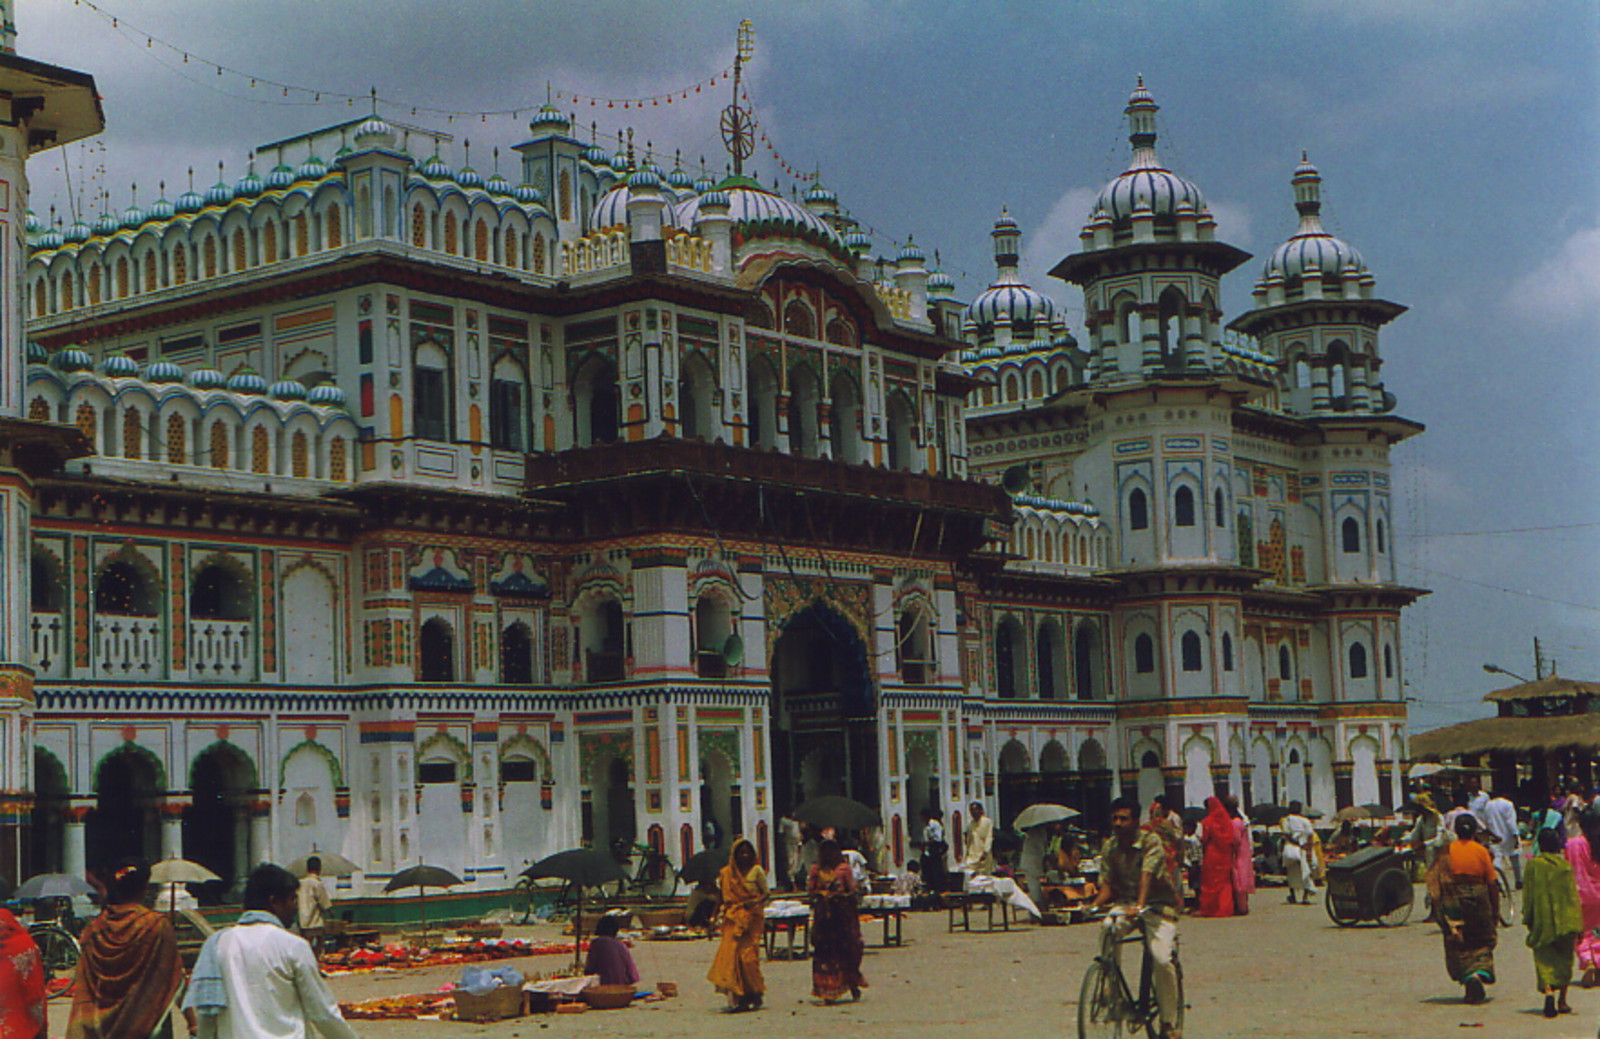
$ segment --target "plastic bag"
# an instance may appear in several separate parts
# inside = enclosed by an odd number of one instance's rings
[[[459,988],[475,995],[484,995],[501,986],[513,986],[520,987],[524,982],[524,977],[516,968],[504,965],[490,968],[464,967]]]

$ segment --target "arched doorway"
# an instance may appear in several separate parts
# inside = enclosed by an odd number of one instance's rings
[[[34,801],[31,830],[31,864],[30,875],[49,872],[61,872],[64,868],[64,814],[68,806],[70,788],[64,766],[52,753],[36,747],[34,751]]]
[[[589,814],[587,831],[584,836],[596,849],[613,851],[626,855],[630,853],[637,831],[631,763],[620,755],[608,753],[596,756],[589,773]]]
[[[205,902],[215,901],[226,890],[241,882],[252,867],[249,854],[247,803],[250,791],[258,787],[255,768],[240,749],[230,744],[216,743],[196,757],[190,771],[191,802],[182,821],[183,856],[208,868],[222,879],[222,883],[208,885],[221,890],[200,892]]]
[[[906,791],[909,825],[913,834],[913,839],[921,840],[924,814],[929,807],[936,807],[940,804],[939,781],[935,773],[936,763],[928,750],[922,747],[915,747],[907,754],[907,772]]]
[[[1016,815],[1036,800],[1037,775],[1033,773],[1027,749],[1017,740],[1009,740],[1001,750],[998,763],[998,807],[996,823],[999,828],[1007,829]]]
[[[95,774],[96,804],[86,819],[86,864],[91,868],[111,863],[128,856],[141,856],[151,861],[161,858],[160,822],[157,811],[157,801],[165,787],[164,774],[159,762],[148,750],[128,744],[103,758]]]
[[[880,804],[876,698],[864,644],[849,623],[835,611],[818,603],[791,616],[774,646],[771,669],[773,688],[772,760],[774,771],[774,809],[780,817],[806,798],[826,794],[842,794],[876,807]]]
[[[729,847],[734,836],[740,832],[739,813],[736,807],[737,791],[732,764],[727,756],[718,749],[703,753],[700,764],[700,808],[702,824],[701,838],[705,849]],[[715,828],[706,825],[706,820],[715,820]]]

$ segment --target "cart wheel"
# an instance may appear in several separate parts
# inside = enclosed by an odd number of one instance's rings
[[[1330,919],[1337,925],[1343,927],[1352,926],[1358,922],[1359,916],[1354,913],[1347,916],[1341,916],[1331,889],[1325,891],[1324,900],[1325,909]]]
[[[1377,921],[1381,926],[1392,927],[1401,926],[1407,922],[1412,912],[1414,896],[1413,886],[1408,876],[1400,870],[1389,870],[1379,876],[1374,883],[1373,898]]]

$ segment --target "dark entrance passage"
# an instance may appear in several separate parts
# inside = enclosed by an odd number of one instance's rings
[[[781,817],[806,798],[831,794],[847,796],[875,807],[880,807],[878,731],[875,694],[865,645],[845,619],[828,607],[816,603],[790,618],[775,645],[771,669],[773,677],[772,758],[774,774],[774,811]]]
[[[243,752],[229,744],[215,744],[196,758],[191,773],[192,802],[185,814],[182,826],[184,857],[203,865],[222,878],[222,884],[210,884],[214,890],[203,892],[207,900],[221,896],[222,891],[241,882],[254,863],[249,862],[247,806],[250,792],[255,786],[255,769]]]
[[[130,746],[112,753],[102,760],[95,777],[96,804],[86,819],[86,844],[87,866],[96,868],[129,856],[141,856],[152,862],[160,858],[161,841],[157,802],[164,787],[162,769],[152,753]]]

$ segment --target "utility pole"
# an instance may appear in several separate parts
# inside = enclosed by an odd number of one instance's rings
[[[1539,639],[1536,635],[1533,639],[1533,643],[1535,667],[1535,679],[1536,681],[1545,677],[1544,670],[1544,659],[1541,644]]]

